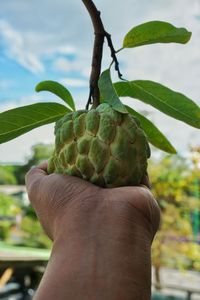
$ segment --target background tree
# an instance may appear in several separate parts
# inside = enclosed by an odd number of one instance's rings
[[[9,168],[9,166],[0,166],[0,185],[12,185],[17,183],[17,180],[14,174],[13,169],[14,168]]]
[[[43,161],[49,159],[49,158],[52,154],[53,150],[53,145],[40,143],[35,145],[31,147],[31,153],[27,160],[27,161],[24,165],[18,166],[15,167],[14,173],[17,179],[18,184],[25,184],[25,177],[26,173],[30,170],[30,168],[37,165]]]
[[[15,219],[17,215],[21,213],[21,209],[17,201],[14,197],[6,195],[2,193],[0,193],[0,240],[8,240],[10,235],[10,229],[12,225],[16,223],[16,221]]]
[[[167,266],[172,268],[191,269],[200,270],[200,247],[194,235],[193,226],[194,212],[199,210],[199,199],[196,194],[197,186],[197,179],[199,175],[193,165],[191,158],[186,159],[180,156],[169,156],[171,155],[163,157],[156,162],[152,160],[149,167],[149,171],[151,175],[152,187],[153,192],[160,206],[162,213],[162,220],[160,229],[153,244],[152,254],[156,280],[159,287],[160,283],[160,273],[159,273],[161,266]]]

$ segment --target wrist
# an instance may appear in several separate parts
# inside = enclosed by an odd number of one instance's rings
[[[118,300],[125,299],[129,300],[138,299],[146,300],[150,299],[151,288],[150,244],[141,240],[140,244],[136,247],[129,247],[124,252],[124,247],[118,242],[113,242],[113,247],[106,247],[103,248],[92,245],[89,241],[90,247],[86,240],[79,241],[66,239],[65,241],[58,241],[54,244],[51,257],[46,274],[46,283],[48,287],[48,292],[53,296],[48,298],[49,300],[58,299],[89,300],[93,299],[100,300],[106,299],[113,300]],[[60,299],[59,291],[63,290],[65,297]],[[54,286],[52,293],[51,289],[52,285],[47,282],[53,282]],[[42,297],[37,299],[45,299]],[[52,294],[57,291],[55,295]]]
[[[48,293],[48,300],[55,299],[92,300],[90,299],[102,300],[106,299],[113,300],[119,300],[124,299],[128,300],[139,299],[146,300],[150,299],[151,289],[151,260],[150,255],[152,236],[152,230],[150,222],[147,219],[140,211],[130,206],[128,202],[115,199],[114,206],[112,201],[97,200],[95,198],[88,201],[79,201],[71,204],[70,209],[57,221],[51,257],[47,269],[43,278],[35,300],[45,299],[45,293]],[[62,299],[61,290],[64,296]]]
[[[98,217],[96,216],[96,222],[93,222],[93,226],[82,226],[83,232],[80,228],[77,221],[73,224],[66,221],[54,242],[51,258],[51,264],[55,269],[62,270],[62,275],[61,280],[64,280],[64,285],[66,288],[66,293],[77,293],[77,298],[73,295],[72,299],[108,299],[112,300],[125,299],[129,300],[136,299],[150,299],[151,287],[151,260],[150,256],[151,246],[151,237],[148,231],[143,229],[140,223],[138,224],[136,215],[134,222],[120,222],[121,224],[117,225],[119,222],[112,217],[108,218],[109,222],[104,219],[104,223],[101,219],[101,225],[97,222]],[[85,291],[91,295],[84,298]],[[138,212],[138,219],[140,217]]]

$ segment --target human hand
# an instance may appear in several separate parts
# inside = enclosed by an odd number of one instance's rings
[[[151,243],[159,225],[159,209],[150,191],[144,185],[139,187],[125,187],[110,189],[103,189],[88,182],[72,176],[56,174],[46,175],[47,164],[45,163],[29,171],[26,178],[27,190],[32,204],[44,229],[53,242],[53,248],[51,258],[35,299],[100,299],[121,299],[150,299],[151,279],[151,266],[150,253]],[[57,279],[55,286],[51,285],[55,280],[55,275]]]

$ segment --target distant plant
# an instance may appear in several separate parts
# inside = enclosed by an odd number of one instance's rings
[[[53,144],[49,144],[40,143],[33,145],[31,149],[31,154],[29,157],[27,162],[25,166],[30,169],[32,167],[37,165],[45,160],[46,160],[52,155],[54,147]]]
[[[31,169],[31,167],[35,166],[42,162],[46,160],[52,155],[53,149],[53,145],[49,144],[40,143],[32,146],[30,155],[27,155],[25,163],[21,165],[17,165],[13,166],[13,173],[16,179],[18,184],[25,184],[25,176],[27,172]]]
[[[162,213],[162,220],[160,229],[154,241],[153,246],[152,254],[156,275],[157,283],[160,283],[159,271],[162,266],[166,266],[174,268],[185,269],[194,269],[200,272],[200,245],[198,242],[197,238],[194,234],[193,225],[194,212],[200,209],[199,197],[200,185],[200,171],[197,176],[196,169],[192,163],[191,159],[186,159],[179,156],[171,156],[169,155],[156,162],[151,161],[149,168],[150,168],[152,185],[152,191],[160,206]]]
[[[36,248],[45,248],[49,249],[51,247],[52,243],[51,241],[46,235],[43,231],[39,222],[37,219],[29,217],[30,216],[26,216],[22,219],[21,226],[22,234],[22,238],[20,244],[24,246]]]
[[[10,170],[5,166],[0,166],[0,185],[15,185],[17,182],[16,178],[12,171]]]
[[[15,216],[22,211],[21,210],[21,209],[16,198],[12,197],[12,196],[1,193],[0,194],[0,216],[4,217],[9,216]]]
[[[0,239],[5,240],[6,240],[9,238],[11,230],[12,225],[15,224],[15,219],[16,215],[21,213],[21,209],[17,202],[15,198],[2,193],[0,193]]]

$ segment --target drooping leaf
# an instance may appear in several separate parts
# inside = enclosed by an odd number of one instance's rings
[[[64,106],[60,104],[51,102],[53,103],[38,103],[17,108],[13,109],[0,113],[0,144],[4,143],[17,137],[33,129],[43,125],[51,123],[56,121],[69,112],[71,112],[71,110]]]
[[[174,154],[176,153],[176,151],[174,147],[172,145],[159,129],[149,120],[145,117],[128,106],[126,106],[128,113],[136,117],[140,122],[142,128],[146,134],[148,140],[151,144],[160,149],[166,152]]]
[[[194,102],[183,94],[174,91],[156,82],[144,80],[135,80],[137,81],[118,82],[114,84],[114,86],[117,92],[118,96],[123,97],[130,97],[138,99],[147,104],[149,104],[164,113],[176,119],[184,122],[196,128],[200,128],[200,107]]]
[[[167,22],[159,21],[151,21],[139,25],[131,29],[126,35],[123,42],[123,47],[126,48],[131,48],[149,44],[162,43],[179,43],[184,44],[188,42],[190,40],[191,36],[191,32],[188,31],[184,28],[178,28]]]
[[[110,70],[108,69],[104,71],[103,71],[101,75],[98,83],[100,91],[101,96],[105,102],[111,105],[113,109],[122,113],[127,113],[127,111],[125,107],[120,100],[113,86],[111,79]]]
[[[38,92],[43,91],[47,91],[52,93],[56,95],[63,100],[64,100],[64,102],[68,104],[71,109],[72,107],[72,110],[75,110],[75,104],[72,96],[70,92],[64,86],[57,82],[48,80],[50,81],[43,81],[38,84],[37,85],[35,89]]]

